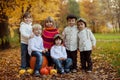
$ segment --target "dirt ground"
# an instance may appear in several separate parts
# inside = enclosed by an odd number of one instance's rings
[[[118,77],[117,72],[112,66],[113,65],[108,64],[110,63],[102,59],[102,56],[96,55],[98,57],[92,57],[93,61],[93,71],[90,73],[83,72],[80,70],[80,66],[79,53],[78,54],[78,63],[77,61],[78,65],[78,71],[75,73],[62,74],[61,76],[61,74],[51,75],[46,75],[38,77],[36,77],[27,73],[23,75],[19,75],[20,59],[20,48],[14,48],[16,49],[11,49],[0,51],[0,80],[120,80],[120,77]]]

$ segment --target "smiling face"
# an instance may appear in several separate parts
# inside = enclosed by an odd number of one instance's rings
[[[33,33],[37,36],[41,35],[42,31],[42,28],[40,27],[37,27],[33,28]]]
[[[53,21],[46,21],[45,26],[48,27],[53,27],[54,24]]]
[[[75,25],[76,21],[76,19],[72,18],[73,19],[68,19],[68,21],[67,21],[69,26],[71,26],[71,27]]]
[[[24,22],[28,24],[30,24],[32,22],[32,18],[30,17],[26,17],[25,19],[24,17]]]
[[[77,22],[77,25],[79,30],[83,30],[85,27],[85,26],[84,22]]]
[[[61,45],[62,44],[62,40],[58,38],[55,40],[55,44],[57,45]]]

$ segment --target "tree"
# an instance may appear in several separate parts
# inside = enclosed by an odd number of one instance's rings
[[[80,16],[80,12],[79,5],[75,0],[60,0],[59,13],[59,21],[60,29],[61,33],[63,29],[67,24],[65,23],[67,23],[66,18],[68,14],[73,14],[77,16],[78,18]]]
[[[82,0],[80,3],[80,7],[81,15],[80,13],[81,17],[82,17],[86,19],[89,25],[92,29],[92,30],[94,33],[97,32],[98,28],[98,24],[100,16],[101,15],[100,12],[99,7],[100,9],[99,5],[99,1],[97,0],[89,1],[91,0]]]
[[[20,17],[21,19],[22,13],[23,13],[25,9],[24,9],[26,6],[26,10],[27,12],[30,8],[31,7],[30,4],[28,5],[30,6],[27,6],[23,3],[30,3],[28,2],[30,1],[28,0],[29,1],[24,0],[20,1],[22,0],[1,0],[0,3],[0,17],[1,15],[0,20],[0,41],[1,39],[0,43],[1,41],[0,46],[1,49],[6,49],[10,47],[10,32],[9,28],[10,30],[10,25],[13,24],[18,23],[16,22],[20,22]]]
[[[68,8],[69,12],[67,13],[71,14],[71,13],[77,16],[78,18],[80,16],[80,12],[79,5],[75,0],[68,0]]]
[[[10,9],[14,10],[13,4],[15,3],[8,0],[1,0],[0,3],[0,17],[1,15],[0,20],[0,39],[1,41],[0,48],[5,49],[10,47],[9,37],[9,33],[8,22],[8,17],[6,11],[7,8],[12,8]],[[12,4],[7,4],[10,2]]]

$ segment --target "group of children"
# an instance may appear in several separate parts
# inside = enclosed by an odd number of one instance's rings
[[[68,15],[66,19],[67,19],[68,26],[66,26],[62,33],[62,35],[60,35],[58,30],[55,26],[55,24],[53,18],[50,17],[46,18],[43,30],[42,31],[42,26],[39,24],[34,24],[32,27],[32,17],[30,13],[26,12],[23,16],[23,23],[22,21],[20,25],[21,43],[21,70],[25,70],[29,69],[30,65],[29,63],[30,61],[30,56],[35,56],[36,58],[36,62],[35,66],[34,73],[37,77],[38,76],[40,75],[39,69],[40,70],[42,63],[42,55],[44,55],[47,57],[49,64],[47,65],[51,66],[55,63],[55,67],[61,75],[62,74],[72,72],[77,72],[77,51],[80,51],[80,57],[81,65],[81,69],[85,71],[90,72],[92,71],[92,62],[91,57],[92,49],[95,48],[96,42],[96,40],[93,34],[92,33],[87,27],[86,21],[82,18],[76,19],[78,18],[74,15]],[[77,21],[77,25],[76,24]]]

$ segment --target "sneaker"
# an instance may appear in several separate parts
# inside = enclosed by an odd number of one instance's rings
[[[86,72],[90,73],[93,71],[89,70]]]
[[[66,71],[62,70],[61,69],[60,74],[64,74],[65,72]]]
[[[65,69],[65,72],[68,73],[71,71],[69,69]]]
[[[25,69],[21,69],[19,72],[19,74],[23,74],[27,71]]]
[[[34,72],[34,75],[37,76],[35,77],[40,76],[40,74],[38,70]]]
[[[33,74],[33,69],[29,69],[31,68],[27,69],[26,73],[27,71],[29,74]]]
[[[74,69],[70,72],[75,73],[78,71],[75,69]]]

